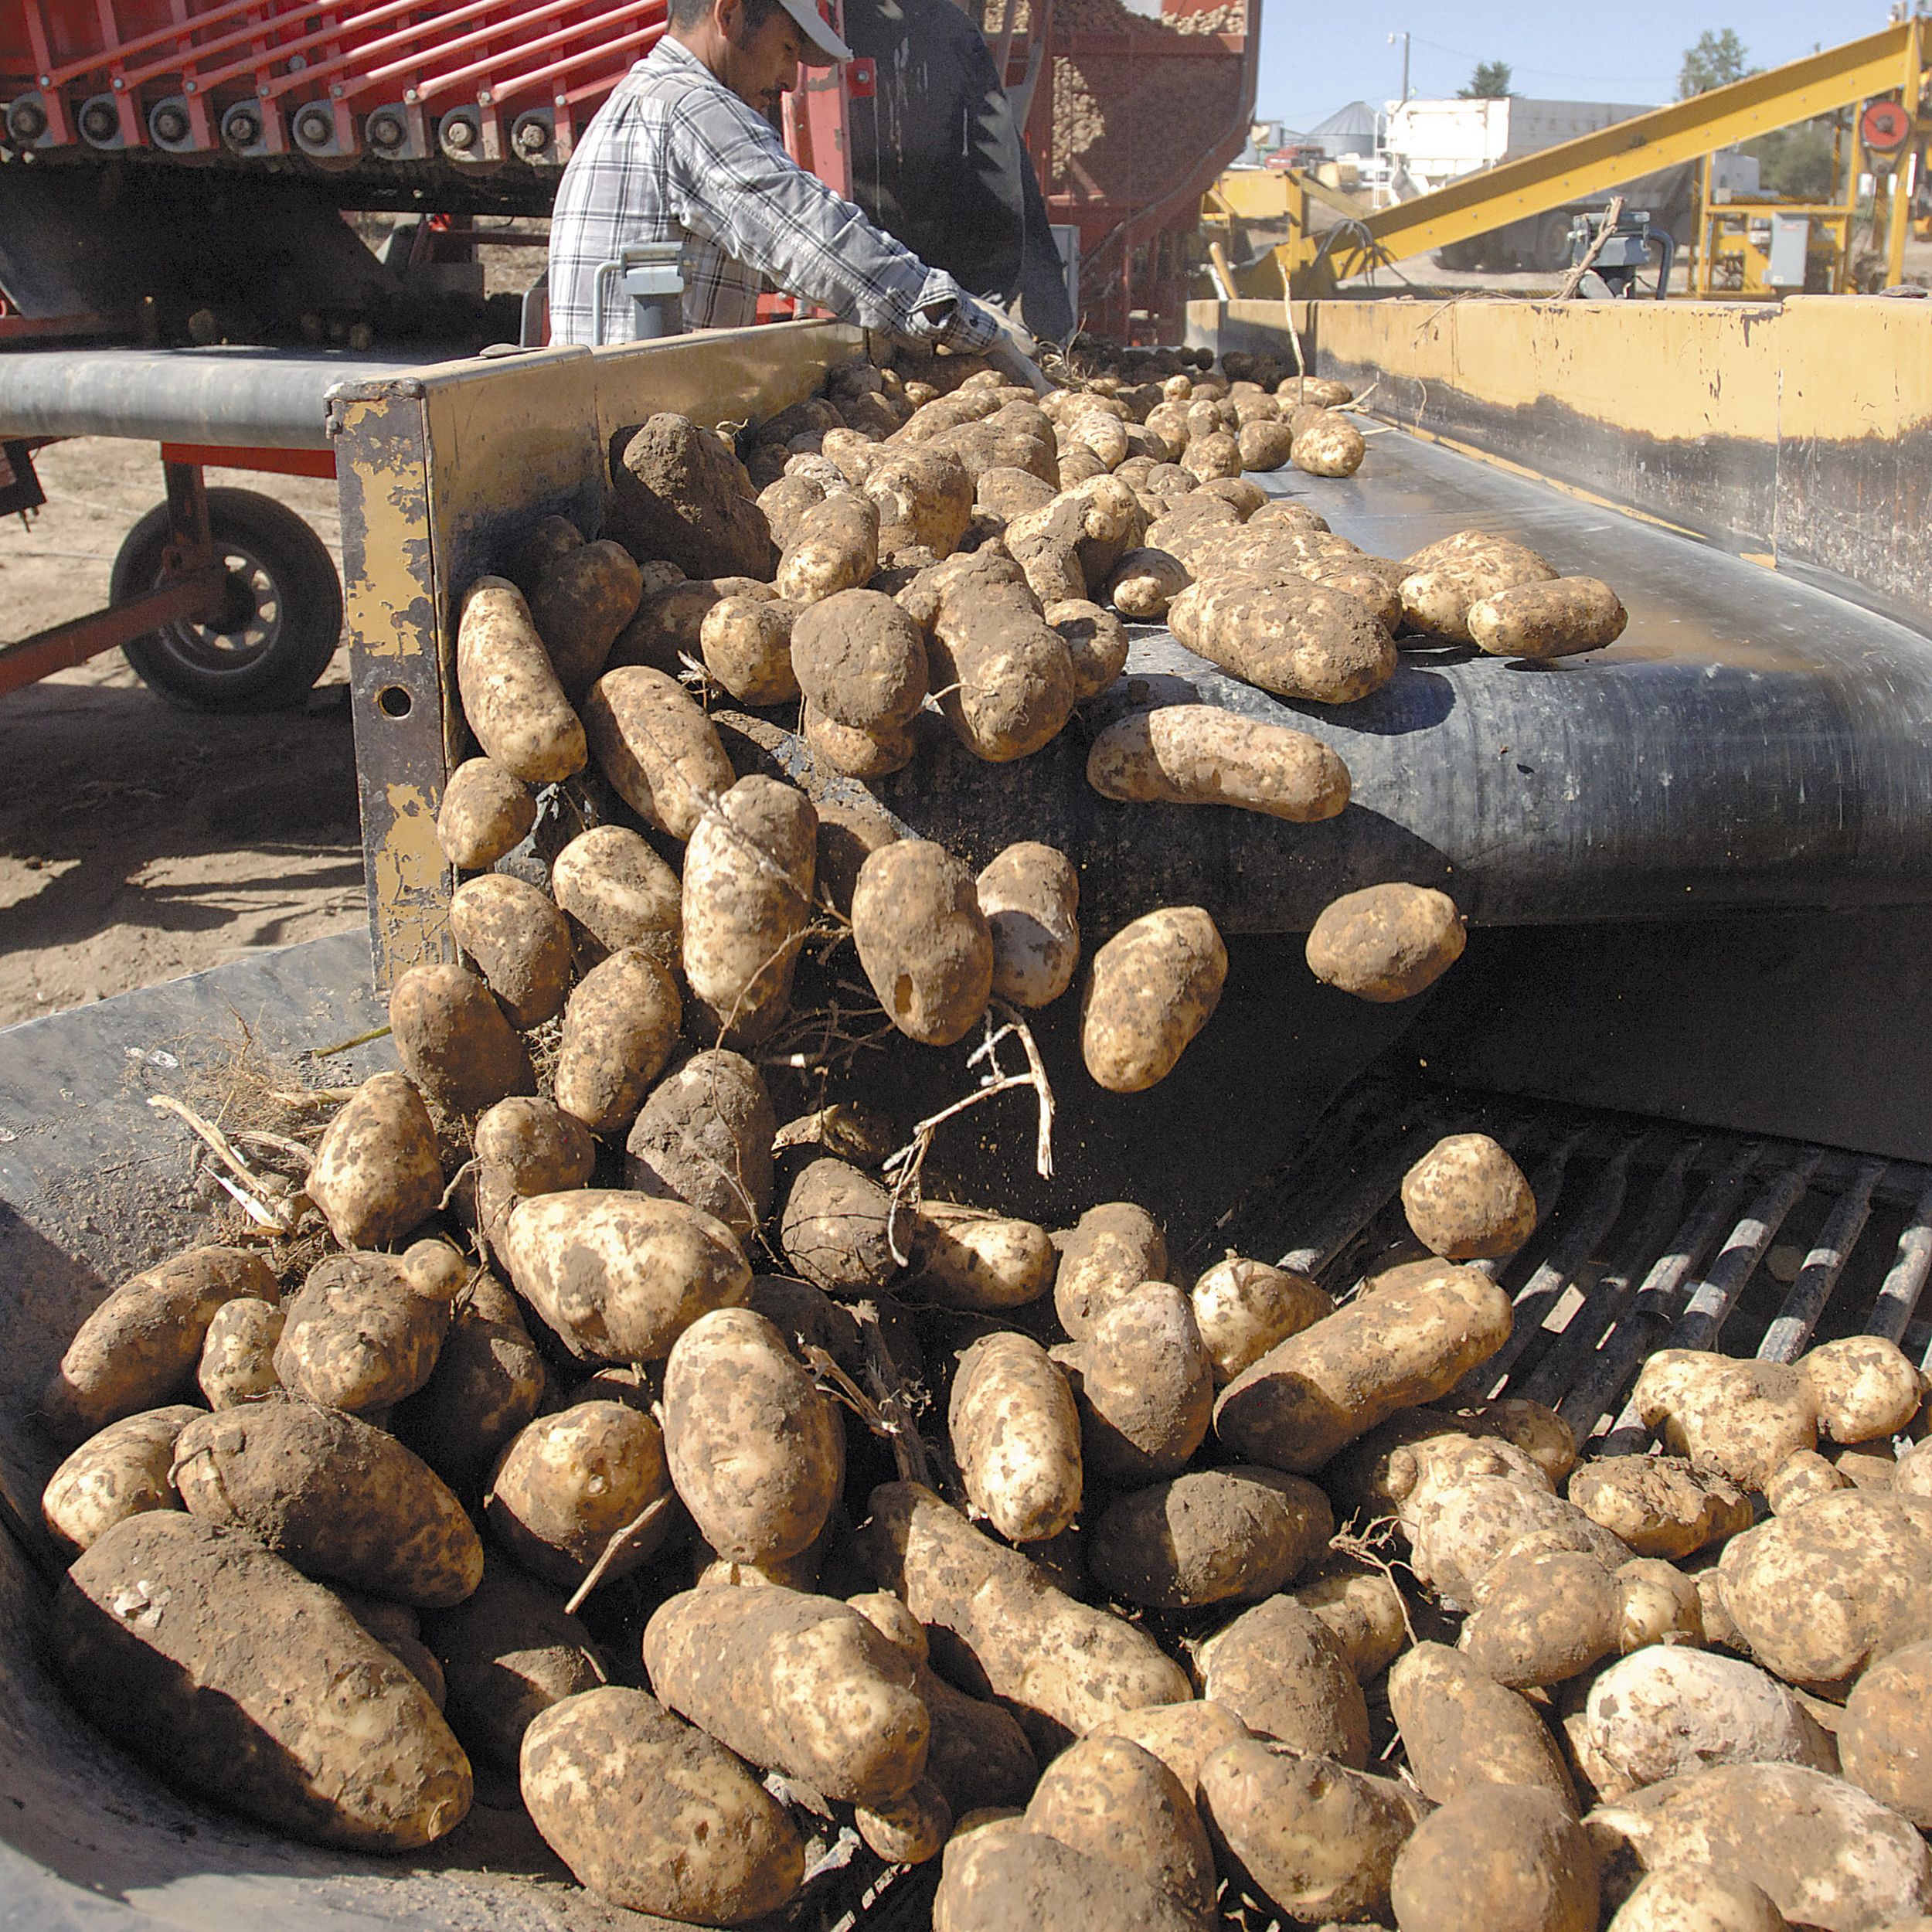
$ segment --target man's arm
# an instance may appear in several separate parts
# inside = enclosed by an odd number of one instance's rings
[[[791,160],[768,124],[741,104],[708,89],[693,89],[673,113],[670,148],[675,179],[669,185],[682,226],[760,273],[779,288],[829,309],[840,318],[911,341],[970,353],[990,346],[998,333],[998,321],[943,271],[934,270]]]

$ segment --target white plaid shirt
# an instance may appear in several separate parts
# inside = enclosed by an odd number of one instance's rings
[[[596,114],[564,170],[553,212],[549,256],[549,299],[553,343],[594,343],[594,288],[599,269],[628,243],[682,240],[683,321],[686,329],[737,327],[755,322],[757,297],[767,282],[855,323],[913,342],[976,352],[993,341],[997,325],[949,274],[932,269],[791,159],[770,124],[717,80],[695,55],[668,34],[627,75]],[[632,340],[632,303],[613,286],[607,294],[601,343]],[[947,301],[954,304],[936,321],[920,311]]]

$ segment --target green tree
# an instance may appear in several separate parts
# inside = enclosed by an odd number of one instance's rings
[[[1512,93],[1512,69],[1509,63],[1498,60],[1479,62],[1469,83],[1458,90],[1458,97],[1467,99],[1495,99],[1508,97]]]
[[[1703,30],[1696,43],[1685,53],[1679,79],[1678,98],[1685,100],[1743,78],[1752,70],[1747,66],[1747,49],[1733,29],[1726,28],[1720,31]]]
[[[1760,160],[1761,187],[1787,199],[1818,203],[1832,202],[1838,184],[1835,175],[1832,122],[1823,118],[1773,131],[1744,145],[1743,151]]]

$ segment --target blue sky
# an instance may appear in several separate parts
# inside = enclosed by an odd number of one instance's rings
[[[1389,31],[1412,30],[1411,91],[1421,95],[1453,95],[1480,59],[1502,59],[1512,63],[1516,92],[1546,97],[1646,103],[1672,98],[1682,53],[1705,28],[1734,27],[1747,46],[1753,65],[1770,66],[1883,27],[1889,17],[1886,0],[1624,0],[1607,15],[1577,5],[1513,0],[1466,0],[1464,4],[1419,4],[1417,0],[1352,0],[1345,6],[1319,4],[1319,0],[1259,0],[1264,24],[1257,114],[1303,130],[1355,97],[1376,106],[1400,94],[1401,46],[1386,43]]]

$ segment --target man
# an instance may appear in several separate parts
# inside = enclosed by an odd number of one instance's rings
[[[632,338],[631,303],[608,300],[597,338],[593,294],[599,268],[628,243],[682,240],[683,321],[687,329],[742,326],[755,322],[757,296],[766,283],[905,342],[968,352],[991,350],[1010,366],[1025,362],[1003,318],[919,258],[791,160],[767,117],[797,83],[800,62],[820,67],[850,58],[850,50],[808,0],[670,0],[668,32],[599,109],[566,168],[553,210],[548,287],[553,342],[611,343]]]

